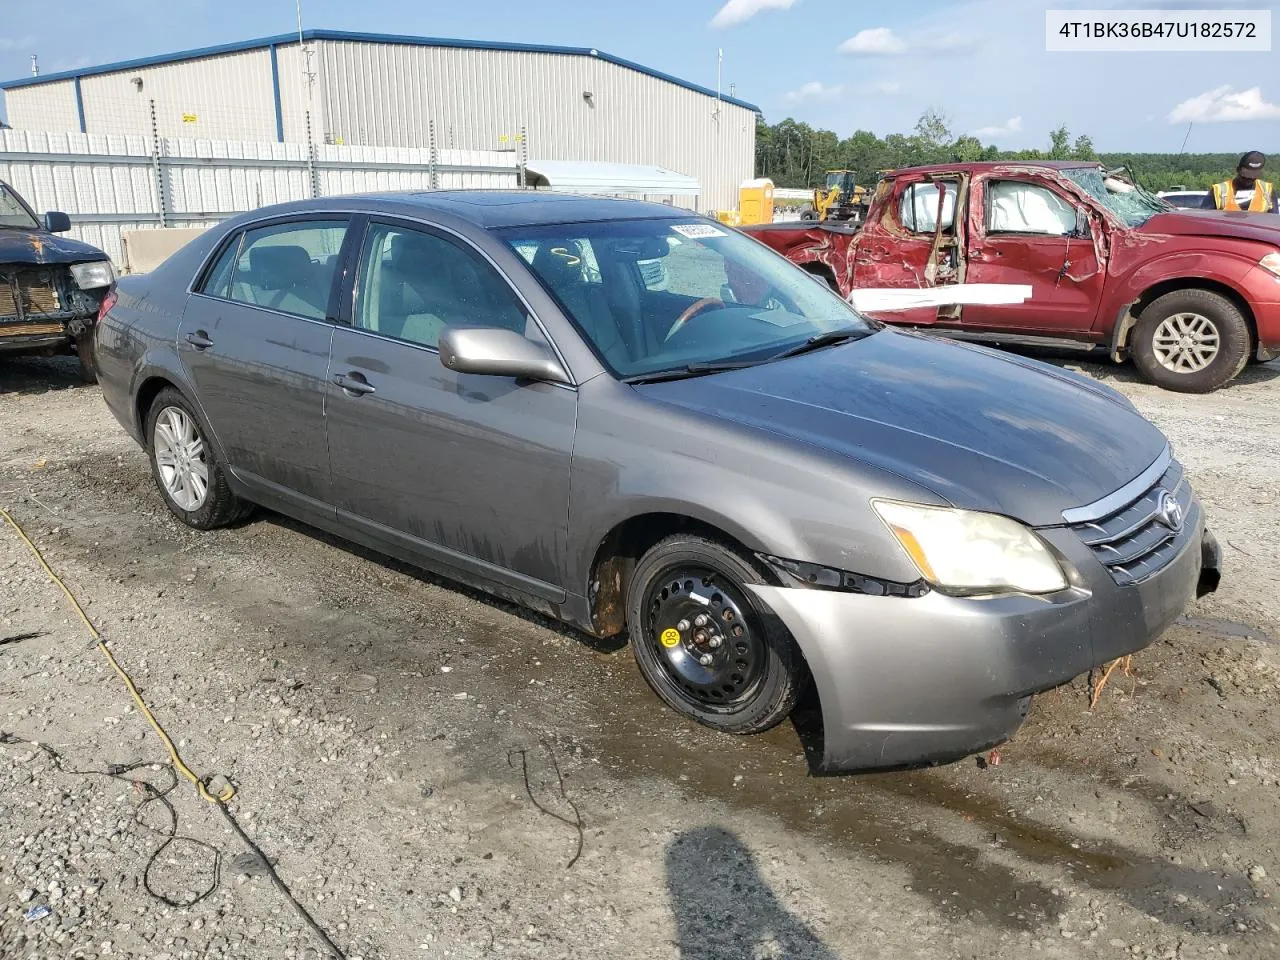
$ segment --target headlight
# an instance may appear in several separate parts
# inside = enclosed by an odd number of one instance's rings
[[[110,261],[96,261],[92,262],[70,265],[70,272],[78,287],[86,290],[110,286],[116,278]]]
[[[1280,251],[1270,253],[1262,257],[1259,263],[1260,266],[1277,277],[1280,277]]]
[[[1066,577],[1058,561],[1035,533],[1013,519],[993,514],[874,499],[873,507],[929,583],[943,589],[962,593],[999,592],[1051,593],[1067,587]]]

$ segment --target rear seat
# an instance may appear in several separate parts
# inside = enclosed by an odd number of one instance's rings
[[[249,250],[249,272],[237,271],[232,292],[233,299],[312,318],[322,318],[326,315],[331,269],[327,264],[315,263],[303,247],[296,245],[258,245]]]

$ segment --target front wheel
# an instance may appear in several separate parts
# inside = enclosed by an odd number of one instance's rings
[[[93,327],[76,338],[75,347],[79,365],[79,371],[82,381],[88,384],[96,384],[98,380],[98,372],[95,343],[95,331]]]
[[[1156,299],[1143,310],[1132,334],[1131,353],[1138,369],[1148,381],[1169,390],[1190,393],[1206,393],[1217,389],[1236,377],[1248,362],[1252,346],[1252,339],[1248,323],[1238,307],[1223,295],[1204,289],[1185,289],[1171,292]]]
[[[764,582],[752,564],[736,553],[706,538],[681,534],[660,541],[639,561],[628,587],[627,620],[632,650],[644,678],[665,704],[705,725],[730,734],[759,733],[776,725],[792,712],[807,676],[801,655],[791,636],[747,589],[748,584]]]

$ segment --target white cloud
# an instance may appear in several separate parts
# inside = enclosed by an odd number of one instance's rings
[[[1229,85],[1223,85],[1179,103],[1168,115],[1169,122],[1174,124],[1189,123],[1206,123],[1280,119],[1280,105],[1264,101],[1260,86],[1238,91]]]
[[[26,36],[21,38],[0,37],[0,52],[5,52],[30,48],[35,44],[34,38],[30,36]]]
[[[972,135],[981,138],[987,138],[996,139],[1006,137],[1022,131],[1022,116],[1013,116],[1001,125],[981,127],[973,131]]]
[[[726,28],[746,22],[765,10],[788,10],[800,0],[727,0],[709,23],[712,28]]]
[[[841,95],[844,90],[844,86],[839,84],[835,85],[826,85],[818,81],[812,81],[804,84],[800,87],[785,94],[784,99],[788,102],[794,103],[804,101],[833,99]]]
[[[873,83],[871,89],[877,93],[887,95],[894,95],[900,93],[903,88],[902,83],[897,80],[882,80]]]
[[[896,56],[906,52],[908,45],[889,28],[882,27],[864,29],[838,46],[838,52],[851,55],[870,56]]]

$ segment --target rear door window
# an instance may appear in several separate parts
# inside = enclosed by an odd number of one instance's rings
[[[943,231],[950,231],[954,223],[955,207],[958,185],[957,181],[931,181],[910,184],[902,191],[899,208],[899,219],[903,226],[911,232],[933,235],[938,229],[939,212],[942,220],[941,226]]]
[[[325,320],[334,277],[347,225],[346,221],[313,220],[273,225],[245,232],[230,284],[229,299],[311,319]]]

